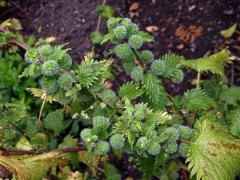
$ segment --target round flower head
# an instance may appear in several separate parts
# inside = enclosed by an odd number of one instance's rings
[[[172,77],[172,79],[173,83],[178,84],[179,84],[183,81],[184,77],[184,74],[182,70],[178,69],[174,72],[174,77]]]
[[[135,49],[138,49],[142,47],[144,41],[142,37],[138,35],[132,35],[129,39],[129,41],[128,42],[131,47]]]
[[[144,75],[142,67],[138,66],[136,67],[134,67],[131,72],[131,78],[135,81],[139,81],[143,79],[143,75]]]
[[[86,142],[90,142],[93,135],[92,134],[92,130],[88,128],[86,128],[82,130],[80,134],[81,139]]]
[[[47,45],[44,45],[40,47],[39,46],[39,51],[42,55],[47,56],[53,53],[53,49],[52,46],[49,45],[49,44],[45,44]]]
[[[176,151],[177,153],[178,147],[178,146],[176,142],[169,142],[170,143],[166,143],[164,146],[164,150],[165,148],[166,153],[171,154],[175,153]]]
[[[93,118],[93,126],[96,127],[107,127],[105,128],[109,127],[110,124],[109,119],[103,116],[97,116]]]
[[[143,51],[142,52],[140,55],[141,59],[144,63],[149,63],[153,61],[154,57],[153,53],[152,52],[148,50],[145,50]]]
[[[129,46],[127,45],[129,44],[121,44],[117,45],[114,49],[114,51],[117,57],[121,59],[126,59],[130,56],[131,52],[131,50]]]
[[[58,62],[60,67],[64,69],[70,69],[72,65],[72,60],[70,56],[68,54],[64,54],[61,58],[56,61]]]
[[[41,68],[35,64],[30,64],[28,70],[28,75],[31,77],[36,78],[40,76],[41,74]]]
[[[169,127],[165,129],[161,135],[165,140],[175,142],[179,139],[179,133],[177,129],[173,127]]]
[[[44,63],[41,68],[42,69],[42,73],[46,76],[52,77],[58,74],[60,69],[58,63],[56,61],[50,60],[45,62]]]
[[[43,90],[48,94],[52,95],[56,92],[58,88],[58,84],[56,79],[52,78],[42,77],[44,78],[42,78],[40,83]]]
[[[135,110],[134,115],[137,120],[143,120],[145,117],[145,105],[143,104],[136,104],[135,106]]]
[[[165,69],[165,63],[161,60],[156,60],[152,62],[151,67],[151,71],[156,75],[160,75],[164,73]]]
[[[106,89],[108,90],[104,90],[101,95],[103,102],[107,104],[113,105],[116,100],[116,96],[115,92],[110,89]]]
[[[25,61],[28,63],[34,63],[38,57],[38,50],[34,48],[31,48],[27,50],[25,54]]]
[[[136,24],[132,23],[131,24],[128,28],[127,32],[127,36],[129,37],[133,35],[138,33],[139,32],[139,28]]]
[[[58,83],[59,87],[66,91],[68,91],[72,86],[73,80],[72,82],[72,77],[70,75],[66,74],[61,74],[58,79]]]
[[[148,146],[148,138],[144,136],[142,137],[141,137],[137,140],[136,144],[136,148],[137,146],[138,148],[143,150],[147,150]]]
[[[187,144],[183,143],[181,143],[178,148],[179,155],[182,157],[186,157],[188,152],[190,148],[191,147]]]
[[[110,141],[110,143],[113,149],[120,149],[124,146],[125,142],[125,141],[124,137],[120,134],[113,134],[115,135],[111,136]]]
[[[118,25],[119,20],[116,18],[113,17],[111,18],[107,21],[107,26],[109,31],[117,27]]]
[[[104,155],[107,154],[110,150],[110,146],[108,142],[104,141],[100,141],[96,146],[95,152],[100,155]]]
[[[160,153],[161,147],[157,142],[153,142],[149,145],[148,149],[148,153],[154,156],[158,155]]]
[[[127,18],[125,18],[121,20],[121,25],[127,29],[129,29],[129,28],[132,24],[132,23],[131,19]]]
[[[114,35],[116,38],[121,40],[125,38],[127,33],[127,31],[125,27],[123,26],[118,26],[112,31],[114,31]]]
[[[182,126],[182,125],[178,127],[179,134],[179,138],[185,140],[190,140],[193,136],[195,132],[195,130],[190,128],[186,126]]]

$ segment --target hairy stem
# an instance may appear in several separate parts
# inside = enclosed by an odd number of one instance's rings
[[[96,30],[98,32],[100,28],[102,18],[101,15],[101,13],[98,18],[98,20]],[[105,5],[106,4],[106,0],[103,0],[102,5]]]
[[[134,54],[137,58],[136,62],[137,60],[137,64],[138,63],[142,66],[140,67],[144,67],[144,65],[141,60],[141,59],[135,49],[131,48]]]
[[[84,146],[76,146],[72,147],[67,147],[55,149],[52,150],[48,149],[37,149],[39,150],[33,149],[29,150],[13,149],[8,149],[1,147],[0,148],[0,154],[3,155],[7,156],[22,155],[36,155],[52,152],[54,152],[52,151],[64,153],[77,152],[85,151],[88,149]]]
[[[46,95],[44,98],[40,109],[38,118],[37,123],[37,128],[36,132],[38,133],[40,131],[42,123],[41,120],[42,113],[46,102]]]
[[[19,41],[15,39],[8,41],[8,43],[17,45],[18,46],[24,49],[24,50],[28,50],[30,48],[28,44],[24,43],[23,41]]]

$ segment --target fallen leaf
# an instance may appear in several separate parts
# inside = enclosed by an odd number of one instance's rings
[[[132,12],[138,10],[140,6],[140,4],[135,2],[135,3],[132,4],[129,9],[129,12]]]
[[[237,23],[234,24],[228,28],[224,30],[223,29],[220,33],[224,38],[228,38],[232,37],[232,36],[236,30],[237,26]]]
[[[149,25],[151,26],[147,26],[146,29],[147,32],[154,32],[158,31],[159,28],[158,27],[154,25]]]
[[[181,50],[182,49],[185,47],[184,44],[179,44],[178,46],[177,44],[177,49]]]
[[[50,36],[51,37],[48,37],[44,40],[48,43],[50,43],[56,40],[56,37]]]

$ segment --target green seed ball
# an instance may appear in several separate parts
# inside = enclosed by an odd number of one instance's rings
[[[109,119],[103,116],[97,116],[93,118],[93,127],[107,127],[105,128],[109,127],[110,124]]]
[[[117,45],[114,49],[114,51],[117,57],[121,59],[127,59],[131,54],[131,50],[129,46],[127,45],[129,44],[121,44]]]
[[[136,104],[135,106],[135,110],[134,115],[137,120],[143,120],[145,117],[145,105],[143,104]]]
[[[139,27],[134,23],[132,23],[128,28],[127,32],[127,36],[129,37],[135,34],[138,34],[139,30]]]
[[[108,90],[104,90],[101,95],[101,97],[104,103],[112,105],[115,103],[116,99],[117,96],[116,96],[115,92],[110,89],[106,89]]]
[[[53,53],[54,51],[51,45],[47,44],[45,45],[44,45],[40,47],[39,46],[39,51],[42,55],[47,56]]]
[[[36,78],[40,76],[42,72],[41,73],[41,69],[38,65],[34,64],[30,64],[28,68],[28,75],[31,77]]]
[[[132,79],[135,81],[139,81],[143,79],[144,73],[142,67],[138,66],[136,67],[134,67],[131,72],[131,74],[130,74]]]
[[[165,140],[175,142],[179,139],[179,133],[177,129],[173,127],[169,127],[165,129],[161,135],[161,136],[165,138]]]
[[[139,138],[136,143],[136,147],[140,149],[145,151],[146,150],[148,149],[148,138],[144,136],[143,136]]]
[[[64,69],[70,69],[72,66],[72,59],[68,54],[64,54],[61,58],[56,61],[59,63],[60,67],[62,67]]]
[[[50,60],[45,62],[44,63],[41,68],[42,69],[42,73],[46,76],[52,77],[58,74],[60,69],[58,63],[56,61]]]
[[[166,143],[164,147],[164,148],[166,152],[166,153],[171,154],[175,153],[176,151],[177,153],[178,147],[178,146],[176,142],[168,142],[170,143]]]
[[[125,141],[124,137],[120,134],[113,134],[115,135],[111,136],[110,141],[110,143],[113,149],[120,149],[124,146],[125,142]]]
[[[146,50],[142,51],[142,53],[140,55],[141,60],[145,63],[149,63],[153,61],[154,60],[154,56],[152,52],[148,50]]]
[[[114,35],[116,38],[121,40],[125,38],[127,33],[127,31],[125,27],[123,26],[118,26],[112,31],[114,31]]]
[[[33,63],[37,61],[38,55],[38,50],[34,48],[31,48],[27,50],[25,54],[25,61],[30,64],[31,63]]]
[[[58,79],[58,83],[59,87],[66,91],[69,91],[67,90],[71,89],[73,82],[72,77],[70,75],[66,74],[61,74]]]
[[[164,73],[165,69],[165,63],[161,60],[156,60],[152,62],[151,67],[151,71],[156,75],[162,75]]]
[[[90,142],[93,135],[92,134],[92,129],[86,128],[82,130],[80,134],[81,139],[85,142]]]
[[[131,47],[135,49],[140,49],[142,46],[144,41],[142,37],[138,35],[133,35],[130,37],[128,42]]]
[[[107,154],[110,150],[110,146],[108,142],[104,141],[100,141],[96,146],[95,152],[100,155],[104,155]]]
[[[180,84],[183,80],[184,78],[184,74],[182,70],[179,69],[174,72],[174,77],[172,78],[172,82],[176,84]]]
[[[108,31],[110,31],[118,26],[119,20],[116,18],[111,18],[107,21],[107,25]]]
[[[131,19],[127,18],[124,18],[123,20],[122,18],[121,25],[127,29],[129,29],[129,28],[132,24],[132,23]]]
[[[149,145],[148,152],[148,153],[154,156],[158,155],[160,153],[161,147],[157,142],[153,142]]]
[[[191,147],[187,144],[183,143],[181,143],[178,148],[179,155],[182,157],[187,157],[187,154],[190,148]]]
[[[58,86],[57,79],[53,78],[50,78],[44,77],[42,78],[40,83],[43,90],[48,94],[52,95],[58,90]]]
[[[195,130],[190,128],[186,126],[182,126],[182,125],[178,127],[179,134],[179,138],[185,140],[191,140],[191,139],[193,136],[195,132]]]

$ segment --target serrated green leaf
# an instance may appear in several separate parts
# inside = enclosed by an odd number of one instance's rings
[[[230,38],[234,33],[235,32],[237,27],[237,23],[234,23],[234,24],[230,26],[230,27],[226,29],[221,31],[220,34],[225,38]]]
[[[195,176],[197,180],[231,180],[235,179],[236,175],[239,174],[240,170],[239,163],[240,165],[240,141],[236,139],[231,135],[226,132],[223,128],[218,127],[213,123],[206,119],[200,126],[198,130],[198,135],[197,133],[196,139],[193,144],[191,144],[188,154],[187,162],[189,162],[189,169],[191,169],[191,177]]]
[[[128,82],[126,83],[119,88],[119,95],[124,98],[126,98],[130,100],[133,100],[137,98],[143,94],[143,91],[139,88],[137,84],[133,82]]]
[[[181,64],[187,68],[193,69],[194,70],[198,72],[211,72],[211,73],[219,75],[224,76],[224,68],[229,61],[228,56],[229,58],[229,54],[230,54],[228,50],[225,49],[221,51],[210,56],[201,58],[194,60],[190,60],[184,61],[186,60],[182,60]]]
[[[206,110],[210,108],[215,106],[216,105],[214,101],[207,95],[207,93],[202,90],[198,89],[191,89],[193,90],[188,90],[184,95],[182,101],[183,107],[187,109],[189,111],[193,111]]]
[[[154,37],[145,32],[141,31],[140,31],[138,35],[142,37],[144,41],[149,42],[153,42],[154,41]]]
[[[230,125],[230,131],[232,135],[233,133],[233,135],[238,137],[239,139],[240,137],[240,109],[236,109],[238,110],[232,110],[234,111],[227,112],[227,120],[229,121]]]
[[[56,136],[60,134],[65,128],[64,121],[63,123],[64,117],[64,115],[62,111],[60,110],[55,110],[57,111],[50,112],[44,120],[44,124],[45,128],[49,129],[54,131],[54,133]]]
[[[102,35],[103,34],[97,31],[94,32],[92,32],[90,36],[93,44],[100,44],[103,40],[104,36]]]
[[[103,38],[103,39],[101,43],[101,45],[112,39],[114,37],[113,33],[110,33],[106,34]]]
[[[104,18],[108,19],[112,17],[114,17],[115,13],[114,8],[113,10],[112,6],[106,5],[98,5],[96,9],[99,13],[100,11],[101,16]]]
[[[164,110],[166,105],[167,105],[168,101],[168,99],[163,87],[160,83],[160,82],[156,76],[152,74],[149,73],[144,76],[143,85],[143,89],[144,87],[146,97],[145,100],[151,107],[157,110]]]
[[[231,88],[227,88],[224,90],[223,91],[220,95],[220,100],[224,102],[226,106],[227,105],[231,105],[236,106],[239,104],[240,100],[240,88],[238,87],[229,87]]]

